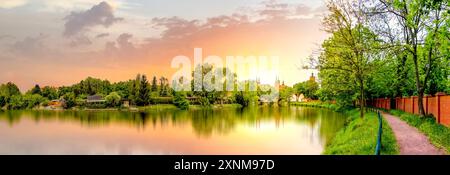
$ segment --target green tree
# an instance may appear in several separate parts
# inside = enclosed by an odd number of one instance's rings
[[[17,110],[17,109],[21,109],[25,108],[25,103],[23,99],[22,95],[13,95],[12,97],[11,95],[9,102],[8,109]]]
[[[139,94],[139,98],[137,99],[142,100],[137,102],[137,105],[141,106],[148,105],[150,100],[149,101],[150,90],[149,83],[148,83],[146,75],[142,75],[141,81],[140,83]]]
[[[14,83],[10,82],[8,82],[8,83],[0,85],[0,95],[5,97],[6,101],[8,102],[11,97],[16,95],[20,95],[21,94],[19,89]]]
[[[349,75],[345,78],[352,80],[358,90],[356,92],[359,100],[360,112],[360,116],[364,117],[365,95],[365,86],[367,81],[367,77],[374,68],[372,63],[374,59],[377,59],[376,52],[374,48],[378,48],[378,40],[377,35],[364,26],[362,13],[358,4],[353,4],[349,2],[335,1],[330,1],[327,7],[331,13],[323,20],[324,30],[333,35],[322,44],[324,51],[319,58],[319,68],[322,74],[327,74],[332,77],[334,76],[325,70],[332,70],[341,75]]]
[[[121,96],[116,92],[111,92],[110,94],[105,97],[106,102],[107,106],[112,107],[117,107],[121,105]]]
[[[41,95],[46,98],[50,100],[53,100],[58,98],[58,90],[55,88],[47,86],[43,87],[42,90]]]
[[[65,101],[65,103],[63,107],[66,109],[69,109],[75,106],[76,104],[76,96],[74,92],[70,92],[66,93],[63,97],[63,98]]]
[[[40,104],[45,102],[48,101],[47,99],[38,94],[26,94],[22,96],[21,100],[23,101],[22,106],[22,108],[31,109],[35,107],[40,105]]]
[[[6,105],[6,98],[5,97],[0,95],[0,108],[1,108]]]
[[[151,89],[152,92],[157,92],[158,90],[157,83],[157,79],[155,75],[152,80]]]
[[[173,104],[179,108],[183,110],[187,110],[189,107],[189,102],[186,98],[186,93],[184,92],[178,92],[174,91],[173,94],[174,92]]]
[[[445,87],[439,88],[441,82],[446,80],[445,73],[439,73],[442,67],[448,67],[442,59],[448,56],[449,30],[449,14],[448,9],[449,5],[449,1],[443,0],[379,0],[379,3],[374,5],[375,13],[381,16],[380,18],[395,19],[397,27],[391,25],[392,22],[386,24],[379,33],[392,33],[392,31],[399,33],[403,37],[398,37],[393,45],[400,45],[406,58],[410,58],[412,61],[415,83],[416,92],[418,96],[418,108],[421,116],[425,116],[425,111],[423,105],[423,96],[427,89],[432,92]]]
[[[307,81],[295,84],[293,87],[293,93],[297,95],[298,96],[301,94],[303,94],[305,98],[316,99],[318,99],[318,95],[319,85],[316,81],[309,80]]]
[[[31,95],[32,94],[37,94],[41,95],[42,93],[40,86],[37,84],[30,90]]]

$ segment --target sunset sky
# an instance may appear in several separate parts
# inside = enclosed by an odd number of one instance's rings
[[[170,78],[176,70],[170,67],[172,59],[178,55],[185,55],[193,59],[194,48],[202,48],[204,56],[210,55],[227,56],[280,56],[280,73],[279,78],[289,85],[306,80],[311,74],[311,70],[300,70],[306,59],[313,51],[318,50],[320,44],[327,36],[321,29],[321,18],[326,11],[323,1],[313,0],[271,0],[267,1],[255,0],[121,0],[73,0],[69,1],[51,0],[0,0],[0,83],[14,82],[24,91],[37,84],[41,86],[57,86],[74,84],[89,76],[109,80],[113,82],[134,78],[137,73],[143,73],[149,76],[164,76]]]

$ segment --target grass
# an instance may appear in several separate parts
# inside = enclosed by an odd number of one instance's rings
[[[367,112],[364,118],[359,117],[359,109],[352,109],[344,112],[349,116],[347,120],[346,124],[336,135],[333,139],[326,147],[323,154],[328,155],[374,155],[377,141],[378,123],[379,125],[377,115],[375,112]],[[387,122],[383,118],[383,127],[382,142],[381,155],[392,155],[399,154],[399,148],[392,130],[389,126]]]
[[[241,108],[242,106],[238,104],[226,104],[220,105],[216,104],[218,105],[205,106],[197,105],[189,105],[189,109],[195,110],[202,109],[226,109],[231,108],[229,109],[237,108]],[[142,107],[138,107],[138,110],[141,111],[167,110],[176,110],[178,109],[175,105],[171,104],[158,104],[156,105],[151,105]]]
[[[417,115],[412,114],[403,112],[404,111],[396,110],[390,110],[390,113],[398,117],[402,120],[406,122],[410,125],[417,128],[419,130],[428,137],[432,144],[439,148],[445,149],[444,150],[448,153],[446,154],[450,153],[450,128],[447,127],[443,125],[437,123],[435,119],[432,117],[420,117]]]
[[[335,110],[339,109],[338,108],[338,106],[334,104],[325,102],[291,102],[290,105],[299,106],[310,107],[327,108]]]

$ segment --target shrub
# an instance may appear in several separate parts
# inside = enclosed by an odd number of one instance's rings
[[[179,108],[179,109],[186,110],[189,108],[189,102],[186,98],[186,94],[183,92],[174,92],[173,104]]]
[[[120,103],[121,99],[121,98],[117,92],[112,92],[107,96],[105,97],[106,103],[107,106],[112,107],[117,107],[121,105]]]

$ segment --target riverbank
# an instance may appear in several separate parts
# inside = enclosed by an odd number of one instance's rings
[[[297,106],[309,107],[326,108],[334,110],[338,111],[336,110],[338,110],[338,106],[336,104],[324,102],[291,102],[290,105]]]
[[[242,108],[242,106],[238,104],[227,104],[219,105],[221,104],[218,104],[209,106],[193,105],[189,105],[189,109],[193,110],[206,109],[227,109]],[[158,104],[156,105],[151,105],[142,107],[138,107],[134,109],[140,111],[155,110],[178,110],[179,108],[172,104]]]
[[[367,112],[363,118],[360,117],[360,113],[359,109],[352,109],[344,112],[348,117],[346,124],[336,135],[332,140],[326,147],[323,154],[328,155],[374,155],[377,142],[378,125],[379,121],[375,112]],[[392,130],[385,119],[383,119],[382,143],[381,152],[382,155],[395,155],[399,154],[399,148],[396,141],[394,134]]]
[[[297,102],[290,105],[323,108],[327,108],[344,113],[347,117],[346,123],[345,125],[326,146],[322,154],[329,155],[374,155],[377,141],[378,125],[378,120],[376,112],[366,112],[364,118],[360,118],[360,109],[341,109],[336,105],[331,103],[313,102]],[[384,118],[383,120],[383,126],[382,143],[381,154],[386,155],[394,155],[399,154],[399,148],[395,139],[394,133]]]
[[[432,117],[420,117],[420,116],[408,113],[398,110],[390,110],[389,113],[400,118],[402,120],[408,123],[409,125],[414,127],[418,129],[421,133],[425,134],[433,145],[446,151],[447,155],[448,154],[450,153],[450,128],[447,127],[443,125],[437,123],[435,119]]]

